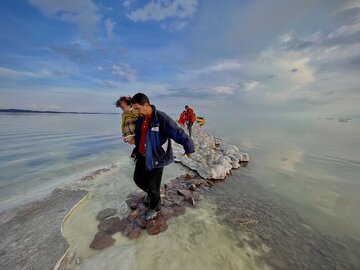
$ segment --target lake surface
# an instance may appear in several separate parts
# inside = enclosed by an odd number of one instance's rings
[[[314,118],[247,118],[234,115],[225,117],[219,115],[208,117],[205,128],[224,142],[235,145],[251,156],[249,165],[228,178],[250,178],[269,194],[306,218],[315,226],[332,235],[359,243],[360,239],[360,197],[360,123],[357,118],[347,122]],[[94,197],[98,199],[95,206],[88,202],[89,209],[84,209],[85,216],[78,226],[93,218],[91,215],[104,208],[118,205],[128,193],[137,190],[131,179],[133,168],[127,159],[132,147],[123,143],[120,134],[120,115],[17,114],[0,114],[0,210],[38,198],[47,194],[55,187],[72,183],[100,168],[107,168],[114,164],[118,167],[105,179],[101,180],[93,189]],[[220,260],[228,261],[229,268],[242,261],[241,265],[246,268],[256,269],[253,259],[231,248],[233,244],[228,234],[231,230],[217,223],[212,214],[215,210],[210,198],[202,203],[197,210],[191,210],[177,221],[171,221],[168,232],[156,239],[152,238],[137,244],[121,242],[100,255],[91,251],[82,253],[86,259],[83,267],[97,261],[96,265],[110,269],[119,262],[112,259],[120,248],[124,253],[117,259],[128,260],[125,264],[135,266],[134,253],[141,252],[144,262],[158,268],[168,262],[160,258],[155,262],[146,250],[155,248],[160,242],[166,246],[176,242],[184,247],[184,253],[171,249],[163,250],[162,255],[175,256],[191,261],[189,249],[202,245],[203,250],[198,252],[207,259],[198,264],[197,269],[205,269]],[[183,171],[177,164],[168,167],[165,171],[164,183]],[[215,253],[205,247],[218,244],[220,239],[224,239],[221,245],[224,255]],[[69,239],[76,230],[76,221],[68,233]],[[88,242],[77,239],[79,246],[88,246]],[[102,259],[107,256],[111,257],[105,266]],[[182,239],[184,235],[196,237],[191,242],[191,237]],[[218,237],[208,237],[209,233]],[[194,259],[200,255],[195,252]],[[92,233],[93,227],[88,232]]]

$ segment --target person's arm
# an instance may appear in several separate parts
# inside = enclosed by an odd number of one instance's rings
[[[184,131],[184,130],[179,127],[173,119],[168,116],[168,115],[164,114],[163,117],[163,123],[165,132],[168,137],[172,139],[177,143],[182,145],[185,151],[185,154],[189,156],[190,154],[195,152],[195,146],[192,140]]]

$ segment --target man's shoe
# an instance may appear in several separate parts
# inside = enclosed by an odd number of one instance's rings
[[[153,219],[159,214],[160,210],[157,210],[149,208],[149,210],[148,208],[144,214],[143,219],[146,221],[152,220]]]

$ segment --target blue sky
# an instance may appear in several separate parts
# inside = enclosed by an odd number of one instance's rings
[[[185,104],[190,104],[200,114],[210,114],[215,111],[234,114],[340,116],[350,116],[359,115],[360,91],[360,1],[318,0],[291,1],[285,0],[233,0],[220,1],[182,0],[142,1],[138,0],[97,1],[93,0],[11,0],[0,2],[0,108],[16,108],[45,110],[115,112],[113,103],[120,95],[132,95],[140,91],[148,94],[152,102],[165,111],[180,112]]]

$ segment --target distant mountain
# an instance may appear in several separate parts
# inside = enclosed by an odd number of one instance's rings
[[[15,113],[45,113],[62,114],[119,114],[117,113],[107,113],[89,112],[70,112],[52,111],[43,111],[31,110],[13,109],[0,109],[0,112]]]

